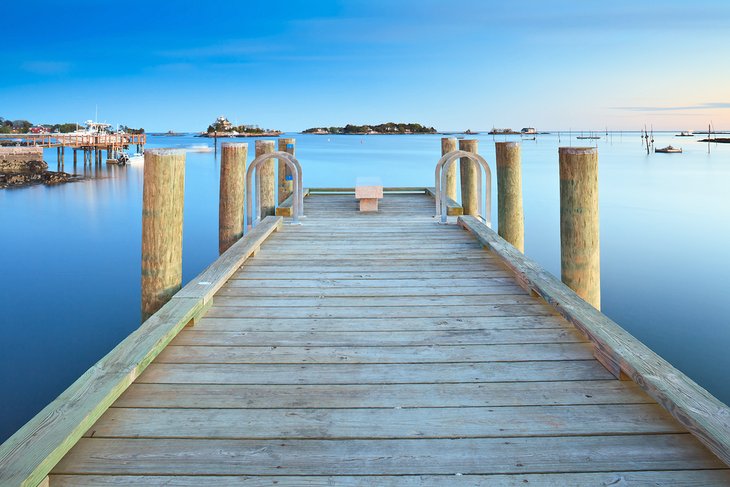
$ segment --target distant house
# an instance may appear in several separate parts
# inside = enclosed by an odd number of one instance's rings
[[[46,127],[40,126],[34,126],[29,129],[29,132],[33,134],[41,134],[48,133],[48,131]]]
[[[216,121],[216,125],[215,123],[216,128],[220,131],[228,131],[232,129],[233,128],[231,122],[224,116],[219,116]]]
[[[536,134],[536,129],[532,127],[521,128],[521,133],[526,134]]]

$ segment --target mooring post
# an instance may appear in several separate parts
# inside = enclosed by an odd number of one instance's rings
[[[561,280],[596,309],[600,309],[600,259],[599,236],[598,179],[598,154],[596,148],[560,147],[559,153],[561,257]]]
[[[275,215],[275,209],[276,205],[275,198],[275,185],[274,162],[272,158],[259,166],[256,170],[261,172],[261,176],[258,180],[260,183],[261,187],[257,189],[257,196],[261,196],[259,206],[261,220],[267,216]],[[255,144],[255,157],[275,151],[274,141],[268,140],[257,140]]]
[[[222,151],[221,162],[219,207],[219,254],[223,253],[234,243],[243,236],[244,220],[245,184],[248,143],[224,143],[220,146]]]
[[[520,251],[524,253],[524,220],[522,196],[521,161],[521,151],[520,144],[516,142],[495,142],[496,156],[498,215],[498,234]]]
[[[154,149],[146,152],[144,158],[143,210],[142,221],[142,320],[144,321],[157,311],[181,288],[182,278],[182,245],[185,157],[185,150],[163,149]]]
[[[478,185],[480,174],[480,170],[477,163],[472,161],[467,158],[460,158],[461,193],[463,212],[464,215],[479,215],[479,204]],[[459,141],[459,149],[467,152],[478,153],[478,141],[474,139],[463,139]]]
[[[446,193],[447,197],[455,201],[457,198],[457,165],[453,162],[449,168],[446,175]],[[441,154],[442,156],[457,149],[457,139],[445,137],[446,138],[441,138]]]
[[[291,172],[287,165],[282,161],[278,161],[278,203],[280,204],[286,200],[292,193],[293,187],[293,181]],[[278,151],[288,153],[295,157],[295,138],[278,138]]]

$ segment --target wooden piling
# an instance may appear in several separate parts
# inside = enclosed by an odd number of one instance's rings
[[[73,163],[75,167],[77,163],[77,149],[74,148],[73,151]]]
[[[291,172],[287,165],[283,161],[279,160],[278,163],[278,203],[280,204],[286,200],[291,194],[293,190],[293,181]],[[278,151],[282,152],[286,152],[294,156],[295,154],[295,138],[278,138]]]
[[[516,142],[495,142],[496,154],[496,164],[498,195],[498,234],[520,251],[524,253],[524,220],[522,196],[521,161],[521,151],[520,144]]]
[[[478,179],[480,176],[480,170],[477,163],[465,158],[460,158],[461,193],[463,212],[464,215],[479,215],[478,187]],[[469,152],[478,153],[478,141],[474,139],[463,139],[459,141],[459,149]]]
[[[446,174],[446,193],[447,197],[455,201],[457,197],[457,164],[452,163]],[[441,152],[442,156],[457,149],[457,138],[450,138],[446,137],[441,139]]]
[[[161,149],[145,151],[144,172],[142,233],[142,317],[143,321],[153,314],[161,307],[181,288],[182,278],[182,245],[185,157],[185,150]]]
[[[222,152],[221,161],[219,208],[219,254],[223,253],[234,243],[243,236],[244,220],[245,185],[248,144],[244,143],[224,143],[221,147]]]
[[[599,235],[598,180],[598,154],[596,148],[560,147],[559,152],[561,254],[561,280],[595,308],[600,310],[600,258]]]
[[[261,220],[266,217],[275,215],[275,185],[274,162],[272,158],[260,166],[256,171],[261,171],[260,183],[262,187],[257,190],[261,200],[259,204]],[[274,142],[270,140],[257,140],[255,144],[255,156],[258,157],[266,153],[275,152]]]

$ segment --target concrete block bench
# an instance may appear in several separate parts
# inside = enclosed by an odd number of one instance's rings
[[[383,187],[380,178],[374,177],[359,177],[356,179],[355,192],[355,196],[357,200],[359,200],[361,212],[378,212],[378,200],[383,198]]]

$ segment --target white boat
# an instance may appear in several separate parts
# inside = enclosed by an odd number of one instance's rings
[[[211,146],[204,144],[195,144],[185,149],[189,152],[195,152],[202,153],[213,152],[213,148]]]
[[[669,146],[662,148],[657,148],[655,149],[655,153],[682,153],[682,148],[676,148],[670,145]]]

